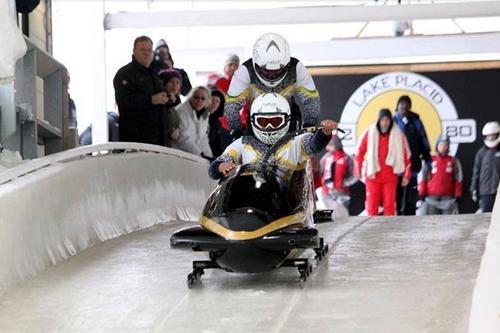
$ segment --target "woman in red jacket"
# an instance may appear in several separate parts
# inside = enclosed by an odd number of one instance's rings
[[[396,211],[396,195],[397,179],[398,175],[403,175],[402,185],[406,187],[411,176],[411,167],[410,157],[411,155],[406,137],[397,126],[393,126],[392,113],[387,109],[380,110],[377,122],[369,127],[363,135],[358,148],[358,152],[355,158],[355,174],[359,176],[364,169],[366,192],[366,209],[369,215],[378,215],[378,210],[381,203],[383,203],[383,211],[384,215],[395,215]]]
[[[430,170],[427,165],[424,165],[419,175],[419,184],[418,188],[419,194],[423,202],[417,212],[422,215],[443,214],[449,214],[458,213],[458,207],[456,200],[462,196],[462,186],[463,176],[460,162],[455,158],[449,155],[449,149],[450,141],[447,136],[441,136],[436,143],[436,148],[437,154],[432,156],[432,162]]]

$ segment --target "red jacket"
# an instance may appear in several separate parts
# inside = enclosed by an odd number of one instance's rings
[[[430,195],[431,196],[448,196],[457,198],[462,196],[463,178],[462,169],[459,161],[456,159],[448,155],[443,156],[435,155],[432,158],[432,166],[430,171],[425,164],[419,176],[419,195],[424,196]]]
[[[325,194],[328,194],[331,189],[334,189],[345,193],[349,193],[349,186],[355,182],[353,175],[353,163],[351,158],[342,150],[337,150],[333,153],[327,152],[321,161],[322,172],[321,183],[322,189]]]
[[[227,92],[229,88],[232,77],[228,77],[225,76],[218,78],[215,83],[215,86],[225,94],[227,94]]]
[[[396,182],[398,175],[394,174],[393,167],[385,163],[388,154],[389,146],[389,133],[384,134],[379,134],[378,151],[378,160],[381,170],[375,174],[374,180],[378,182]],[[364,158],[367,151],[368,139],[368,131],[366,131],[359,145],[355,160],[355,175],[360,176],[361,174],[361,170]],[[410,156],[407,149],[404,149],[404,160],[405,170],[402,177],[409,179],[411,178],[411,168]],[[407,140],[406,139],[403,134],[403,140]],[[406,142],[402,143],[407,146]]]
[[[229,77],[224,76],[219,78],[215,81],[215,86],[225,94],[226,96],[233,76]],[[248,103],[246,103],[242,110],[240,112],[240,120],[242,127],[242,128],[246,128],[248,123],[248,119],[249,111]],[[221,125],[225,130],[229,131],[231,130],[226,116],[225,115],[220,118],[219,119]]]

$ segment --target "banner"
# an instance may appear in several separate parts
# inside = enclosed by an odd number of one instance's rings
[[[425,127],[432,150],[440,134],[447,134],[451,141],[450,153],[457,157],[462,164],[464,173],[464,196],[460,203],[460,212],[469,213],[477,211],[477,205],[470,200],[469,188],[475,154],[483,144],[481,129],[487,121],[500,120],[500,95],[497,88],[500,84],[500,62],[493,62],[481,70],[481,63],[439,64],[439,66],[431,64],[421,65],[422,71],[404,71],[405,67],[409,69],[419,67],[415,65],[369,67],[372,74],[359,74],[367,71],[368,65],[351,68],[350,74],[341,73],[337,74],[334,67],[330,72],[324,68],[310,69],[320,94],[322,104],[321,119],[330,118],[340,122],[340,126],[346,130],[343,142],[346,152],[355,154],[358,141],[366,128],[376,121],[380,108],[389,108],[394,114],[398,98],[402,95],[408,95],[412,101],[412,111],[418,113]],[[364,194],[359,199],[350,202],[360,202],[357,211],[363,210]]]

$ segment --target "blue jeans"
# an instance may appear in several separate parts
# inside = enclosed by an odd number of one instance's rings
[[[492,212],[494,203],[495,203],[496,193],[495,194],[481,195],[479,197],[479,206],[482,212],[484,213],[488,212]]]

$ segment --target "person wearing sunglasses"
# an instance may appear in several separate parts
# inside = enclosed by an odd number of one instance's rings
[[[245,130],[245,119],[248,119],[244,106],[249,104],[260,94],[270,92],[281,94],[290,103],[291,111],[290,130],[294,130],[302,126],[306,127],[317,124],[320,108],[320,99],[313,80],[304,65],[297,59],[290,56],[290,50],[288,42],[280,35],[275,33],[266,33],[258,38],[254,44],[252,57],[244,62],[235,73],[230,84],[226,99],[225,112],[232,134],[233,138],[239,137]],[[300,110],[298,105],[303,106]]]
[[[220,179],[240,164],[253,163],[258,162],[276,142],[287,134],[290,126],[291,112],[289,102],[282,96],[275,93],[264,93],[256,98],[251,105],[250,116],[250,129],[249,133],[234,141],[227,147],[223,153],[212,162],[209,168],[209,176],[214,179]],[[291,138],[289,142],[283,144],[270,159],[286,172],[290,172],[304,169],[307,161],[312,155],[318,153],[327,145],[331,138],[332,131],[337,128],[337,122],[330,120],[324,120],[320,124],[325,127],[313,134],[307,133]]]
[[[211,103],[211,95],[209,89],[203,86],[197,86],[189,93],[186,101],[178,105],[176,109],[179,119],[179,135],[176,141],[172,142],[172,147],[178,149],[197,155],[201,156],[207,159],[211,160],[213,155],[209,143],[209,113],[208,108]]]

